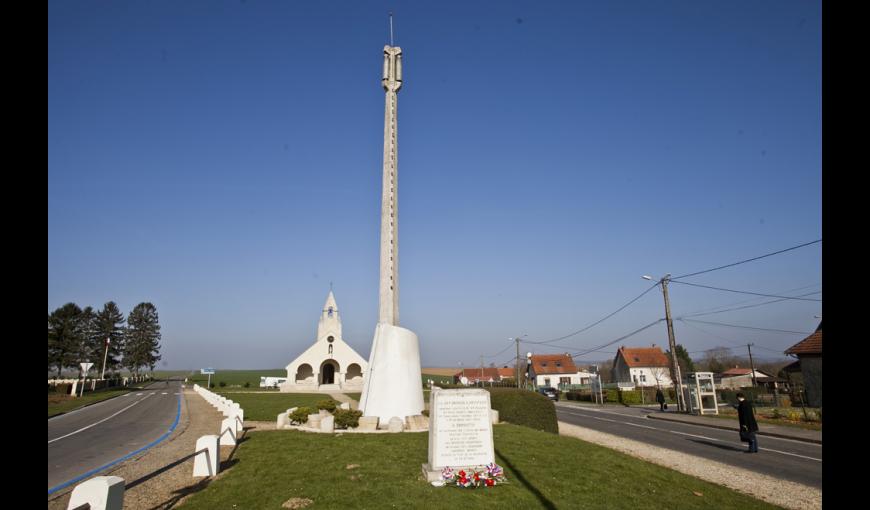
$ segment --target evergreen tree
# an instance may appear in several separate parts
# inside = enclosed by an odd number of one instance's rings
[[[160,347],[159,342],[161,337],[157,311],[152,303],[139,303],[128,316],[124,348],[124,365],[138,376],[140,366],[148,366],[153,368],[160,359],[159,351]]]
[[[680,344],[676,344],[675,350],[679,367],[680,365],[681,374],[684,374],[696,371],[693,361],[684,347]]]
[[[57,377],[60,378],[63,368],[70,367],[75,363],[74,354],[81,342],[80,337],[81,333],[80,322],[82,311],[75,303],[70,302],[55,310],[48,316],[48,357],[49,365],[57,368]]]
[[[96,314],[91,306],[86,306],[81,312],[77,321],[77,343],[73,353],[74,358],[73,361],[74,365],[78,365],[80,378],[82,375],[80,362],[89,362],[93,363],[91,370],[94,370],[102,353],[97,331],[96,326]]]
[[[106,357],[106,372],[112,372],[120,367],[120,357],[123,353],[124,337],[124,317],[115,302],[111,301],[106,303],[101,311],[97,313],[96,326],[98,338],[101,348],[105,350],[107,338],[109,342],[107,357],[105,351],[101,353],[101,357],[99,361],[100,370],[102,371],[102,357]]]

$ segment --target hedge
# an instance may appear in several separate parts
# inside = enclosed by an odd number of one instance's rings
[[[491,394],[491,408],[499,412],[499,419],[506,422],[531,428],[537,430],[558,434],[558,424],[554,404],[548,397],[536,392],[513,388],[499,388],[485,388]]]

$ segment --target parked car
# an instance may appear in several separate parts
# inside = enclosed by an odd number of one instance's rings
[[[559,392],[557,389],[550,387],[545,387],[537,390],[542,394],[555,401],[559,401]]]

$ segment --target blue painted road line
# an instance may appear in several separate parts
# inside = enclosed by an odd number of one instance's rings
[[[173,423],[167,432],[153,442],[141,448],[114,461],[99,467],[88,472],[73,479],[56,486],[48,490],[48,496],[79,481],[127,459],[158,444],[167,438],[176,428],[180,418],[181,406],[181,397],[179,394],[177,409],[177,414]]]

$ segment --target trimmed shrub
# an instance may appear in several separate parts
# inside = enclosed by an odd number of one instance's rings
[[[339,408],[334,411],[335,428],[340,429],[354,428],[358,426],[358,420],[362,415],[362,411],[356,410],[348,410]]]
[[[226,382],[224,381],[220,381],[219,384],[220,387],[222,388],[226,386]]]
[[[316,411],[317,410],[309,407],[299,407],[292,413],[288,415],[292,425],[293,424],[301,425],[306,423],[308,419],[308,415],[315,414]]]
[[[318,410],[326,410],[333,413],[336,409],[336,407],[341,403],[337,401],[332,399],[325,399],[317,402],[316,406]]]
[[[619,391],[619,402],[620,402],[626,405],[637,404],[641,404],[642,400],[641,398],[641,394],[639,390],[632,390],[628,391]]]
[[[249,388],[250,386],[250,382],[245,381],[244,386],[245,388]]]
[[[485,388],[491,393],[491,408],[499,412],[499,420],[555,434],[559,432],[554,403],[548,397],[536,392],[513,388]]]
[[[606,389],[602,392],[605,402],[619,402],[619,391],[616,389]]]

